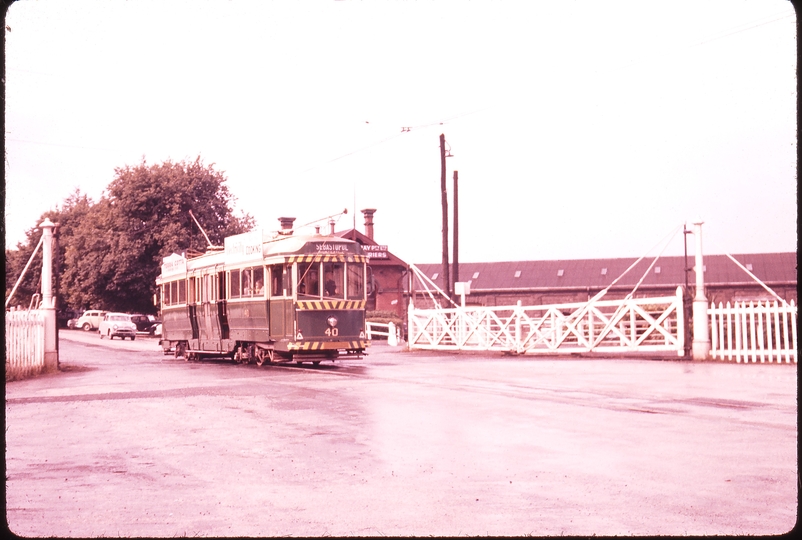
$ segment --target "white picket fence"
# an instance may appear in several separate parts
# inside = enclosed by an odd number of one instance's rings
[[[715,359],[742,362],[774,362],[797,363],[797,307],[792,300],[790,304],[783,304],[766,302],[736,302],[732,307],[728,301],[725,307],[720,302],[718,308],[712,303],[709,309],[711,336],[711,356]]]
[[[40,373],[45,369],[45,318],[43,312],[39,310],[27,310],[23,311],[5,311],[6,381],[15,380]]]
[[[376,337],[384,337],[387,339],[388,345],[395,346],[401,341],[400,336],[400,329],[393,322],[385,323],[366,321],[366,334],[368,339],[372,341]]]
[[[503,351],[507,352],[537,354],[604,352],[667,352],[682,356],[684,352],[684,330],[682,302],[682,291],[679,287],[675,296],[614,300],[531,306],[520,305],[487,307],[478,306],[426,309],[416,309],[411,303],[409,310],[409,349]]]

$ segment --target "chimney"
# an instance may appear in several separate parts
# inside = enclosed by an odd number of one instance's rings
[[[376,211],[376,209],[364,209],[360,211],[364,214],[365,220],[365,233],[372,241],[374,238],[373,219],[373,215]]]
[[[277,219],[279,219],[281,226],[281,232],[285,234],[292,234],[293,224],[296,218],[292,217],[281,217]]]

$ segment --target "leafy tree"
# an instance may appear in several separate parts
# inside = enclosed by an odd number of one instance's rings
[[[60,274],[57,306],[80,309],[92,308],[118,311],[152,313],[156,310],[152,300],[163,257],[175,252],[191,254],[204,251],[207,240],[190,215],[190,210],[215,245],[222,245],[225,237],[253,229],[254,219],[248,214],[233,215],[234,198],[225,184],[225,175],[198,158],[193,161],[171,162],[149,165],[143,158],[140,164],[115,169],[115,177],[97,204],[77,190],[57,209],[44,213],[33,228],[27,231],[25,243],[18,244],[16,250],[6,250],[6,298],[42,236],[38,225],[47,217],[59,224],[58,238]],[[17,291],[12,303],[27,306],[30,298],[41,289],[41,249]]]
[[[225,237],[250,230],[255,224],[250,215],[233,216],[233,198],[225,184],[226,178],[211,165],[204,165],[199,157],[193,161],[172,162],[150,165],[143,159],[139,165],[115,168],[115,177],[98,203],[93,205],[77,228],[64,252],[65,267],[63,285],[68,301],[75,306],[122,311],[152,313],[155,309],[152,300],[163,257],[172,253],[202,251],[208,243],[190,215],[191,211],[215,245],[221,245]]]

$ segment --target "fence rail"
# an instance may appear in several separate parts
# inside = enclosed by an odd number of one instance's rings
[[[409,345],[411,349],[456,350],[490,350],[535,354],[591,352],[672,352],[681,357],[684,353],[684,331],[682,301],[682,291],[678,288],[676,296],[643,298],[534,306],[511,306],[416,309],[410,304],[409,315]]]
[[[393,322],[385,323],[366,321],[366,334],[368,339],[372,340],[376,337],[385,337],[390,345],[396,346],[400,340],[399,333],[399,329]]]
[[[5,315],[6,381],[15,380],[40,373],[45,369],[45,316],[40,310],[28,310],[26,311],[7,311]]]
[[[717,308],[713,303],[709,310],[711,329],[711,356],[716,359],[740,362],[774,362],[797,363],[797,307],[793,301],[789,304],[779,304],[776,300],[772,303],[767,302],[737,302],[731,306],[729,302],[724,306],[721,302]]]

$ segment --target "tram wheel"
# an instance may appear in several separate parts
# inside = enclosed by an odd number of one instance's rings
[[[256,365],[261,366],[265,364],[270,362],[269,356],[269,352],[265,351],[265,350],[260,348],[256,348],[255,355],[256,360],[255,361]]]
[[[316,366],[320,364],[320,361],[318,360],[316,361],[311,362]]]

